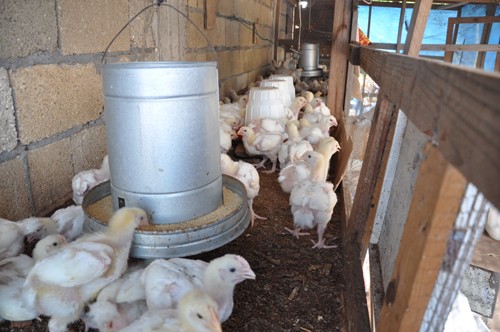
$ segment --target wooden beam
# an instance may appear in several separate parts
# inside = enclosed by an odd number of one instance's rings
[[[483,234],[477,244],[472,258],[471,264],[484,269],[495,272],[500,273],[500,242],[496,240],[485,234]]]
[[[205,0],[204,5],[204,28],[207,29],[212,29],[215,27],[216,23],[217,0]]]
[[[400,53],[401,49],[400,45],[402,36],[402,30],[404,22],[404,18],[406,7],[406,0],[403,0],[403,2],[401,6],[401,10],[400,15],[398,30],[396,45],[396,53]]]
[[[395,124],[394,120],[397,109],[381,91],[379,93],[371,124],[370,133],[367,144],[353,204],[347,227],[346,237],[344,237],[345,245],[355,242],[360,244],[360,249],[359,258],[364,259],[369,241],[372,231],[374,217],[369,220],[368,216],[375,213],[376,208],[378,201],[378,196],[376,193],[377,183],[382,183],[385,167],[383,166],[384,152],[387,153],[390,148],[388,141],[390,130]]]
[[[492,27],[492,23],[485,23],[483,26],[481,39],[480,44],[488,44],[488,42],[490,38]],[[483,52],[479,52],[477,58],[476,64],[476,68],[481,68],[483,70],[486,56],[487,55]],[[485,16],[490,17],[496,16],[495,15],[495,13],[497,5],[495,4],[489,4],[488,6],[487,4],[486,12]]]
[[[449,165],[446,160],[432,143],[428,143],[423,150],[423,160],[419,170],[414,192],[391,280],[387,290],[377,327],[377,331],[418,331],[446,253],[446,244],[460,207],[467,182],[460,172]]]
[[[351,21],[352,1],[339,0],[335,0],[334,4],[332,38],[331,54],[330,59],[330,73],[335,73],[335,75],[329,75],[329,86],[327,100],[327,104],[334,116],[338,118],[343,115],[343,111],[347,78],[349,45],[351,33]]]
[[[423,36],[430,11],[432,4],[432,0],[417,0],[414,7],[410,24],[404,49],[404,54],[412,55],[413,56],[418,56],[422,42]]]
[[[362,266],[362,262],[359,257],[359,247],[356,243],[352,243],[345,247],[344,248],[344,258],[346,263],[343,270],[343,274],[345,282],[345,289],[343,302],[345,306],[347,331],[352,332],[367,332],[371,331],[364,283]]]
[[[274,0],[276,1],[275,12],[275,17],[274,30],[275,28],[274,35],[274,55],[273,57],[276,62],[278,59],[278,52],[279,38],[280,26],[281,6],[281,0]]]
[[[500,139],[500,75],[421,58],[415,58],[372,49],[352,44],[352,48],[359,48],[359,63],[364,70],[380,87],[388,96],[391,101],[399,106],[413,123],[424,133],[432,137],[448,161],[460,170],[496,207],[500,207],[500,187],[495,179],[500,179],[500,151],[498,143]]]
[[[486,52],[490,51],[495,52],[500,52],[500,44],[421,44],[421,51],[433,50],[438,51],[458,51],[481,52]],[[373,49],[396,50],[397,46],[395,43],[371,43],[368,47]],[[401,47],[402,45],[398,45]]]

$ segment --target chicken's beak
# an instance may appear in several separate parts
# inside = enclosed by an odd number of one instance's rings
[[[256,279],[256,275],[253,271],[253,270],[250,269],[245,271],[244,270],[243,279],[250,279],[254,280]]]
[[[145,227],[149,225],[150,223],[149,224],[149,219],[150,218],[146,217],[142,219],[141,218],[139,225],[139,227]]]
[[[214,308],[211,307],[210,310],[211,314],[211,318],[205,327],[210,331],[215,332],[222,332],[222,329],[220,321],[218,317],[218,315]]]

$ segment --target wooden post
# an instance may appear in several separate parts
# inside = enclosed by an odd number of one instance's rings
[[[402,29],[404,22],[404,18],[406,6],[406,0],[403,0],[401,8],[400,18],[399,23],[397,39],[396,48],[396,53],[400,53],[401,49],[400,42],[401,44],[402,33]]]
[[[407,37],[407,41],[404,48],[404,53],[413,56],[418,56],[421,46],[424,32],[432,4],[433,0],[419,0],[421,1],[416,1],[413,10],[412,17]]]
[[[274,35],[274,60],[277,61],[278,59],[278,47],[279,37],[280,27],[281,7],[281,0],[276,0],[276,4],[275,9],[276,10],[275,15],[275,22],[274,26],[275,30]]]
[[[460,172],[451,166],[431,143],[427,143],[423,151],[423,160],[419,170],[413,196],[391,280],[387,289],[380,317],[377,326],[377,331],[418,331],[432,292],[446,252],[447,241],[460,208],[467,182]]]
[[[328,90],[327,105],[331,110],[334,116],[338,118],[343,115],[343,111],[345,96],[347,77],[348,64],[349,42],[351,34],[351,21],[352,1],[339,0],[335,0],[334,5],[331,54],[330,61],[329,89]]]

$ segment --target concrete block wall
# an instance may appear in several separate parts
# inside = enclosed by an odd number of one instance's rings
[[[202,31],[218,55],[214,54],[207,41],[203,36],[190,22],[186,22],[187,41],[185,58],[189,60],[204,61],[213,61],[217,59],[219,65],[220,97],[227,95],[227,90],[232,89],[238,91],[243,90],[260,75],[266,76],[273,56],[274,22],[276,4],[275,0],[217,0],[215,28]],[[199,27],[204,27],[204,0],[189,0],[188,17]],[[255,24],[258,35],[254,44],[252,25]]]
[[[88,0],[84,1],[62,0],[2,0],[0,16],[0,217],[15,220],[34,215],[46,215],[69,200],[72,194],[71,178],[80,171],[98,167],[107,152],[102,93],[101,72],[103,52],[124,24],[147,6],[153,4],[152,0]],[[273,56],[272,43],[259,39],[253,44],[252,32],[235,19],[251,24],[256,22],[257,30],[262,37],[272,40],[275,0],[217,0],[216,25],[212,30],[204,30],[204,0],[168,0],[168,4],[183,14],[164,6],[149,8],[132,21],[113,42],[106,54],[106,62],[127,61],[207,61],[215,58],[203,37],[182,15],[189,17],[207,37],[217,52],[221,94],[232,88],[238,91],[244,88],[259,75],[264,75]]]

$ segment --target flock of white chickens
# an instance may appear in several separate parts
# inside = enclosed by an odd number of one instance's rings
[[[32,217],[16,222],[0,218],[0,320],[9,320],[14,327],[42,316],[49,317],[50,332],[67,331],[67,325],[79,319],[83,320],[87,328],[94,328],[103,331],[222,331],[221,323],[228,319],[233,309],[233,292],[237,283],[257,277],[246,260],[238,255],[228,254],[208,262],[184,258],[158,259],[151,262],[129,262],[129,253],[134,232],[138,226],[148,223],[147,214],[139,208],[123,208],[115,212],[106,231],[83,235],[84,212],[81,205],[85,194],[98,183],[111,179],[107,155],[100,168],[79,172],[72,180],[74,205],[59,209],[47,218]],[[315,248],[332,248],[324,243],[323,233],[330,219],[337,200],[332,184],[326,181],[330,157],[340,149],[338,142],[329,135],[329,128],[338,124],[320,98],[315,98],[310,92],[294,99],[290,107],[290,117],[281,119],[261,118],[244,125],[247,95],[239,96],[231,103],[220,105],[220,135],[222,172],[238,179],[245,185],[253,224],[255,219],[265,219],[253,211],[253,201],[260,189],[258,168],[270,159],[273,173],[279,161],[279,181],[284,191],[289,192],[294,228],[288,230],[296,237],[306,234],[300,230],[318,227],[318,242],[313,241]],[[227,153],[240,136],[248,155],[264,157],[257,167],[241,160],[233,161]],[[36,244],[31,256],[24,253],[25,241]]]
[[[106,155],[100,168],[81,172],[73,178],[73,199],[76,205],[60,209],[47,218],[32,217],[16,222],[0,218],[0,320],[9,320],[13,326],[44,316],[49,317],[49,331],[67,331],[67,325],[79,319],[85,322],[86,327],[106,331],[190,331],[199,332],[222,331],[221,324],[229,318],[233,309],[233,294],[235,286],[244,280],[257,278],[248,262],[241,256],[228,254],[208,262],[184,258],[158,259],[151,261],[129,262],[129,253],[134,232],[137,227],[148,223],[147,214],[139,208],[123,208],[115,212],[106,231],[83,235],[84,212],[81,205],[84,195],[94,186],[110,178],[108,159]],[[232,99],[220,104],[220,141],[222,173],[237,178],[246,186],[252,227],[256,219],[266,219],[254,212],[253,201],[260,189],[259,169],[268,161],[273,164],[268,172],[275,172],[279,165],[278,181],[283,191],[290,194],[289,201],[293,218],[293,228],[285,228],[296,238],[309,234],[302,231],[317,228],[318,241],[313,241],[313,248],[335,248],[325,244],[324,233],[333,213],[337,200],[333,185],[327,179],[331,157],[340,150],[340,145],[329,133],[331,126],[337,126],[337,121],[320,97],[316,97],[309,91],[304,91],[289,106],[289,116],[282,118],[261,118],[245,123],[245,114],[249,96],[232,94]],[[253,165],[242,160],[233,160],[227,153],[240,138],[247,155],[262,157],[260,164]],[[25,240],[36,244],[31,256],[24,254]]]
[[[340,150],[340,145],[330,134],[330,128],[339,124],[321,97],[315,97],[311,91],[305,91],[295,98],[290,105],[285,105],[288,109],[283,118],[260,117],[248,120],[245,115],[248,95],[238,96],[235,92],[231,93],[232,99],[220,104],[220,132],[221,164],[223,173],[237,178],[244,184],[247,190],[249,205],[252,215],[251,226],[256,218],[264,219],[253,211],[253,200],[259,193],[259,175],[256,169],[263,167],[269,160],[272,164],[271,169],[263,172],[268,173],[275,172],[279,165],[279,173],[278,180],[283,191],[290,194],[289,202],[293,218],[293,229],[285,228],[296,238],[310,234],[302,231],[317,227],[318,240],[313,242],[313,248],[332,248],[336,246],[326,245],[323,236],[337,201],[333,184],[327,180],[331,156]],[[250,156],[262,157],[262,162],[253,165],[241,160],[234,161],[226,154],[240,136],[246,153]]]

